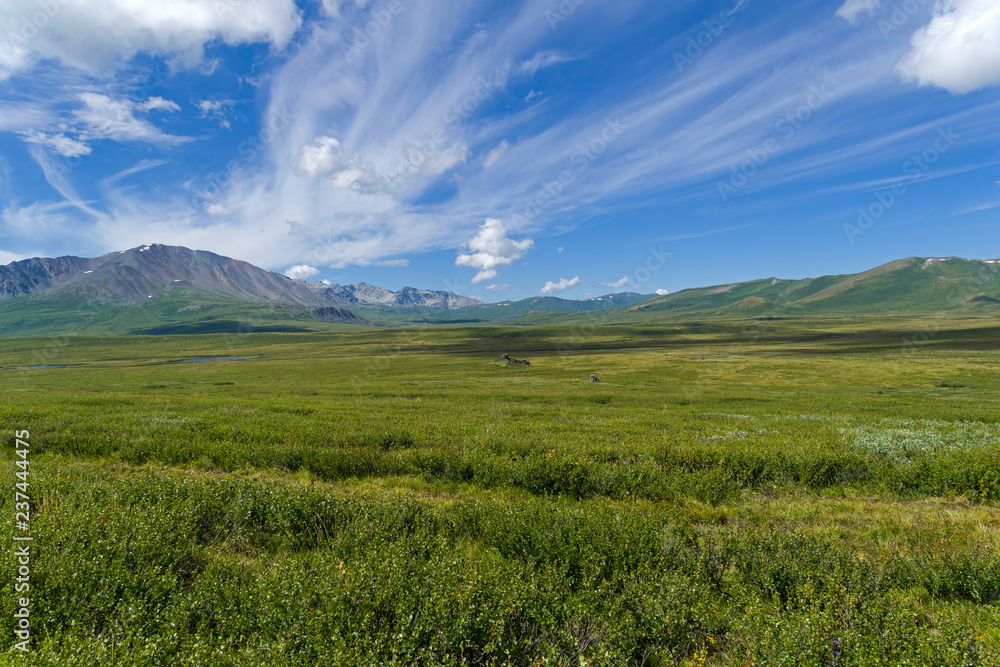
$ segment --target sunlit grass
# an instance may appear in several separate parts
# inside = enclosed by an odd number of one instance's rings
[[[871,325],[793,321],[747,335],[748,323],[720,322],[699,328],[607,327],[575,339],[572,327],[389,330],[341,334],[91,338],[43,339],[4,341],[0,354],[3,423],[31,431],[35,551],[32,664],[536,664],[831,664],[836,639],[840,665],[1000,665],[997,603],[1000,599],[1000,454],[997,447],[1000,368],[993,329],[978,321],[934,336],[934,344],[906,353],[900,341],[920,323]],[[492,362],[502,351],[532,361],[530,368]],[[174,364],[184,358],[252,356],[251,360]],[[59,369],[16,371],[39,356]],[[12,487],[14,470],[8,446],[3,480]],[[569,341],[578,352],[560,355],[554,345]],[[11,619],[14,601],[5,595],[1,612]]]

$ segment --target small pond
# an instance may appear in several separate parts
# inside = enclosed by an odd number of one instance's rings
[[[194,359],[174,361],[168,363],[198,363],[214,361],[235,360],[244,360],[253,359],[257,357],[221,357],[219,358],[210,358]]]

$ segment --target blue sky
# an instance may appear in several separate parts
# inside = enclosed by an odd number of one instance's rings
[[[176,0],[156,4],[121,0],[9,0],[0,7],[0,261],[67,254],[90,256],[156,241],[213,251],[308,280],[446,289],[492,301],[546,293],[573,299],[627,289],[646,293],[773,276],[791,278],[860,271],[906,255],[996,258],[1000,253],[1000,9],[995,0],[848,0],[844,2],[513,0],[457,3],[449,0]]]

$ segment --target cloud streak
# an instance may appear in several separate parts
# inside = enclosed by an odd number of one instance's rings
[[[571,279],[561,279],[557,282],[547,281],[543,287],[539,290],[539,294],[546,295],[566,290],[579,285],[583,281],[577,276]]]

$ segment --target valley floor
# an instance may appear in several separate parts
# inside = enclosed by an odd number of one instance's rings
[[[3,664],[242,665],[1000,665],[1000,320],[843,320],[827,319],[559,327],[407,328],[336,333],[4,339],[0,345],[2,408],[5,541],[31,532],[30,651],[24,661],[14,646],[16,595],[0,595],[0,609],[11,629]],[[17,528],[14,489],[29,470],[30,528]],[[29,430],[28,465],[19,467],[15,431]],[[12,591],[18,558],[7,548],[2,558]],[[494,363],[505,352],[532,365]]]

